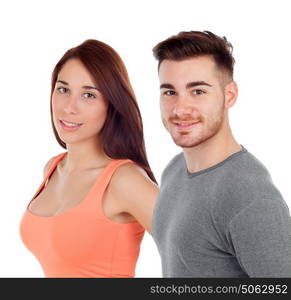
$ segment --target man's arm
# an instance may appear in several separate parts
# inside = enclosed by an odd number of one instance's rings
[[[245,272],[251,277],[291,277],[291,220],[289,210],[283,199],[262,199],[254,201],[234,217],[230,222],[229,229],[230,236],[238,261]]]

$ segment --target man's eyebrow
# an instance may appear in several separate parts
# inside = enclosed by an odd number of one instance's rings
[[[165,84],[161,84],[160,87],[160,89],[166,88],[167,89],[174,89],[174,86],[171,84],[163,83]]]
[[[207,86],[212,87],[212,85],[204,81],[192,81],[194,82],[190,82],[186,84],[186,88],[188,89],[194,87],[203,85]],[[167,89],[174,89],[174,86],[171,84],[165,83],[160,85],[160,89],[166,88]]]
[[[82,86],[83,89],[90,89],[88,90],[92,89],[99,90],[98,88],[91,86],[89,86],[85,85],[87,86]],[[57,83],[61,83],[65,85],[69,85],[69,83],[65,81],[61,80],[57,80]]]
[[[213,86],[208,83],[204,81],[193,81],[195,82],[191,82],[187,83],[186,87],[187,89],[198,86],[205,85],[211,87]]]

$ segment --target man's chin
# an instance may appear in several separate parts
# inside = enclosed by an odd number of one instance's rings
[[[204,141],[183,141],[180,139],[176,139],[172,137],[173,140],[176,145],[183,148],[192,148],[201,144]]]

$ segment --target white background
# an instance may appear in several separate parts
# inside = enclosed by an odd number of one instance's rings
[[[290,96],[291,66],[290,10],[287,1],[226,1],[164,0],[150,1],[72,1],[0,1],[0,34],[1,132],[1,147],[0,164],[1,168],[0,251],[0,277],[42,277],[43,273],[36,259],[24,246],[19,236],[19,223],[26,206],[41,182],[43,167],[50,157],[64,151],[56,142],[51,127],[49,109],[50,77],[54,66],[67,49],[77,45],[89,38],[98,39],[110,45],[118,51],[127,66],[132,85],[135,91],[143,118],[148,157],[153,170],[160,183],[160,174],[167,163],[180,149],[176,147],[164,129],[160,120],[159,103],[159,84],[157,74],[157,63],[152,56],[152,47],[162,40],[181,31],[194,30],[209,30],[219,35],[225,35],[234,46],[235,68],[235,79],[238,83],[239,93],[238,101],[229,113],[233,131],[237,140],[262,161],[269,170],[275,183],[283,195],[287,203],[291,208],[290,174],[291,160],[290,156],[291,102]],[[161,277],[161,267],[158,251],[150,235],[147,233],[143,241],[136,271],[136,277]]]

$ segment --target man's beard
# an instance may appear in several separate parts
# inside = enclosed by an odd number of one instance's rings
[[[204,143],[215,136],[221,129],[223,124],[224,118],[223,108],[222,108],[216,118],[210,121],[208,118],[208,123],[205,118],[201,118],[201,122],[196,125],[198,128],[194,127],[191,132],[183,131],[173,134],[170,132],[172,138],[175,144],[183,148],[190,148],[195,147]]]

